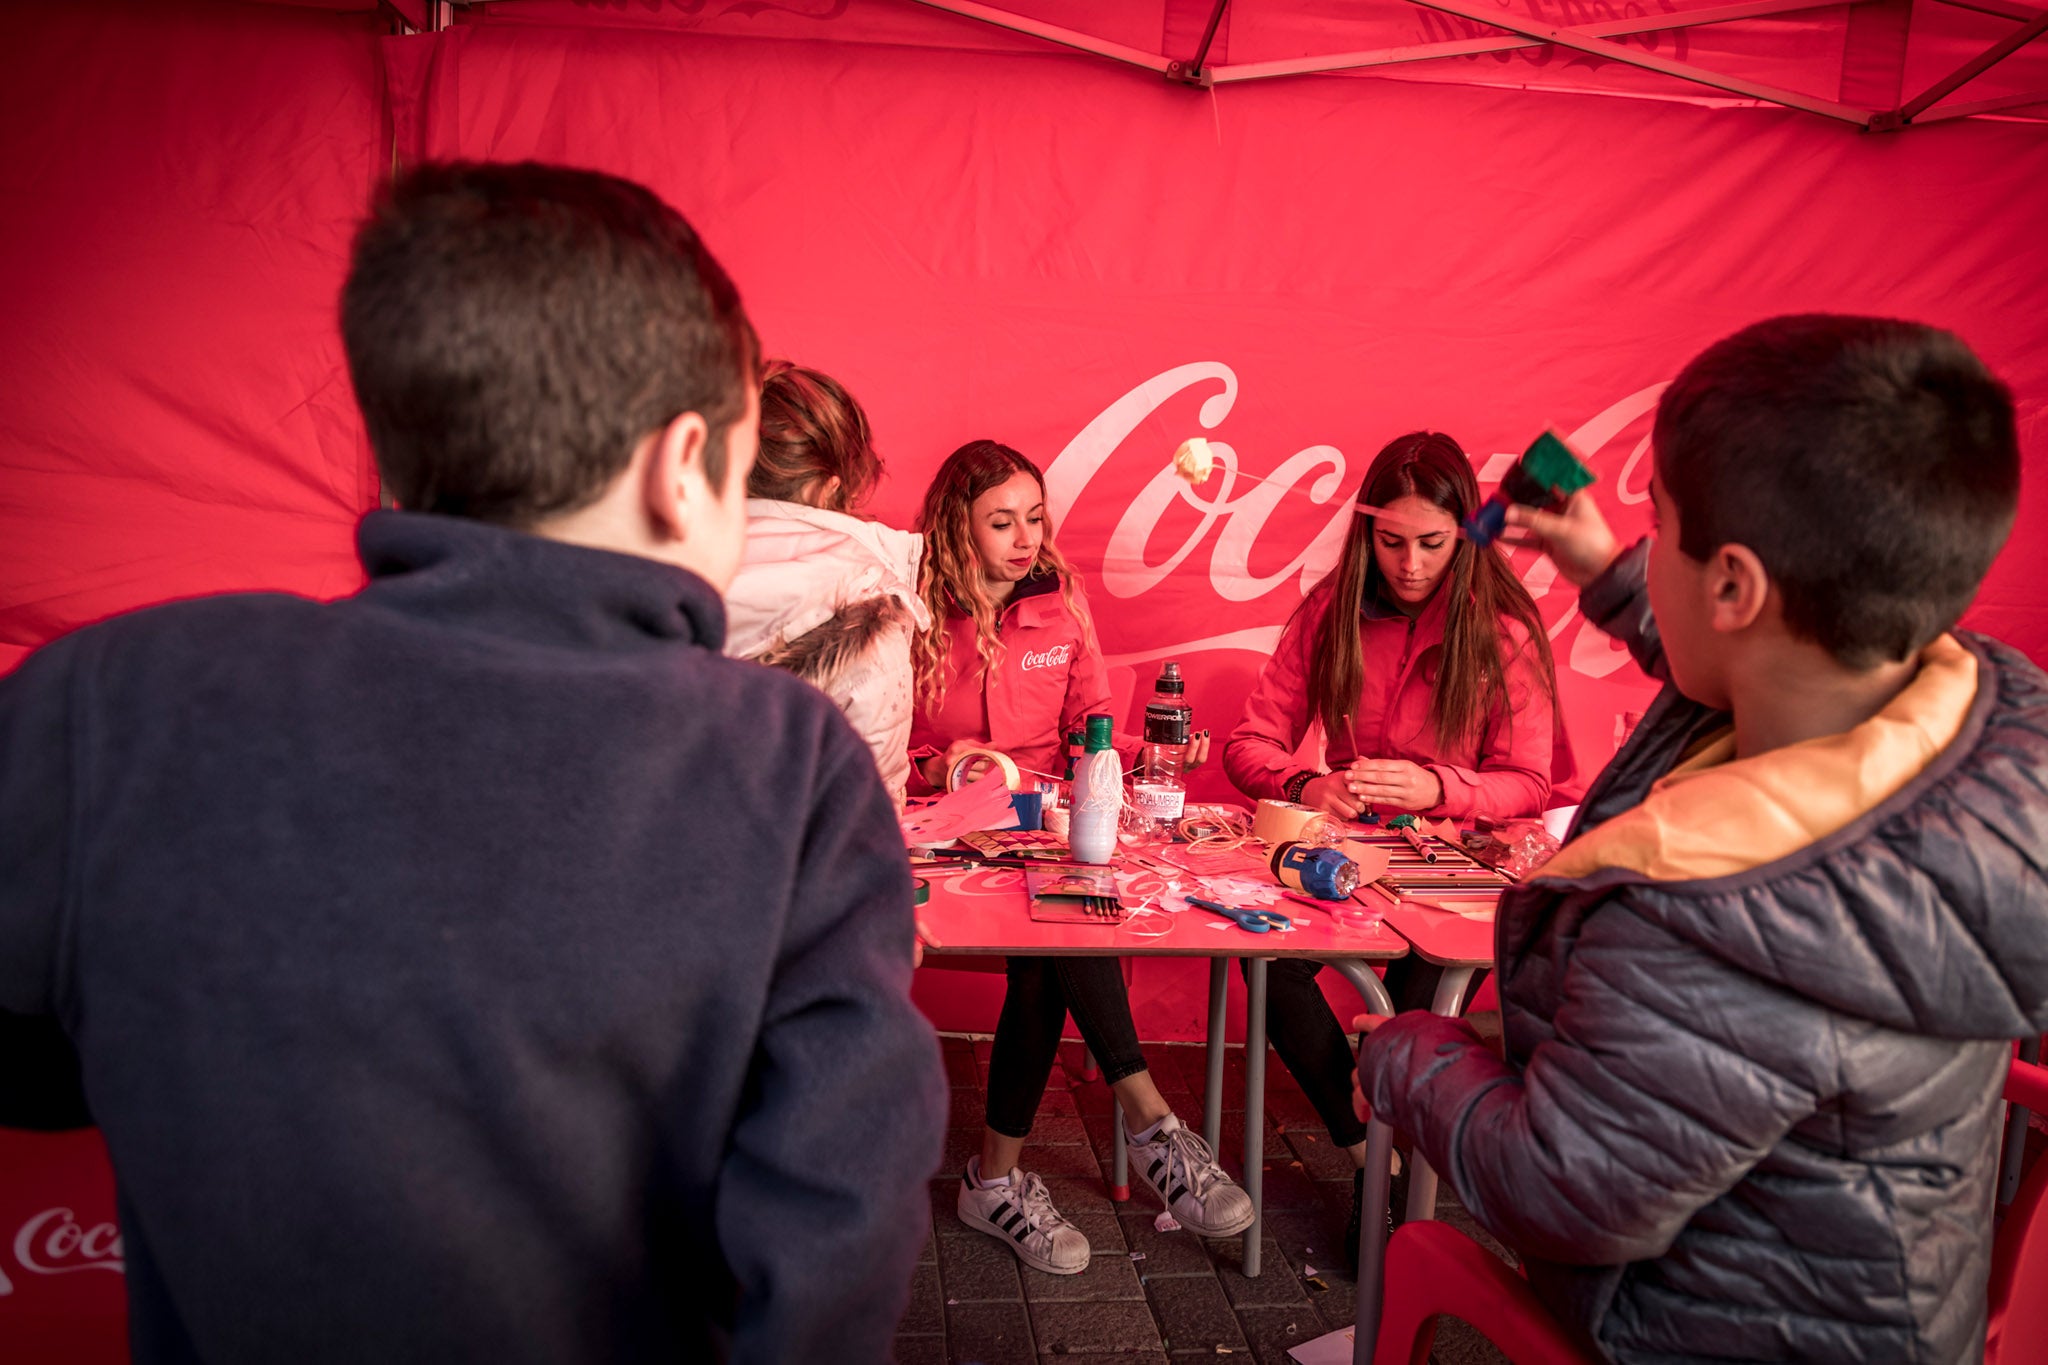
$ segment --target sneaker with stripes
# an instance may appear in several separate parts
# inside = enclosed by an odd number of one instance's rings
[[[1129,1137],[1129,1163],[1162,1200],[1175,1220],[1204,1237],[1225,1237],[1242,1232],[1254,1222],[1255,1214],[1249,1195],[1228,1177],[1201,1136],[1181,1126],[1176,1117],[1167,1115],[1147,1142]]]
[[[1087,1268],[1091,1250],[1085,1234],[1058,1213],[1040,1176],[1012,1168],[1007,1182],[983,1187],[978,1180],[977,1164],[971,1164],[962,1178],[956,1206],[957,1214],[964,1224],[1005,1241],[1022,1261],[1038,1270],[1061,1275],[1077,1274]]]

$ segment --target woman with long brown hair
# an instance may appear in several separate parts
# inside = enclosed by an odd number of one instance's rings
[[[913,647],[919,705],[911,738],[923,782],[942,789],[952,761],[965,748],[993,748],[1025,768],[1051,773],[1064,732],[1111,705],[1107,673],[1087,612],[1080,581],[1054,542],[1042,475],[1033,463],[1009,446],[981,439],[950,455],[927,492],[920,524],[927,543],[920,588],[933,622]],[[1007,989],[990,1056],[983,1148],[963,1173],[956,1208],[964,1224],[1004,1240],[1026,1264],[1051,1273],[1076,1274],[1089,1264],[1088,1238],[1055,1210],[1043,1181],[1019,1166],[1069,1011],[1118,1099],[1130,1142],[1131,1164],[1180,1222],[1206,1237],[1242,1232],[1254,1216],[1249,1198],[1223,1171],[1200,1136],[1181,1126],[1150,1076],[1136,1034],[1119,961],[1105,957],[1012,958],[1007,963]],[[1207,749],[1200,741],[1189,755],[1198,762]]]
[[[1402,435],[1380,451],[1366,472],[1338,564],[1301,602],[1265,668],[1225,751],[1225,771],[1247,796],[1295,801],[1350,820],[1366,813],[1502,819],[1540,814],[1555,777],[1569,776],[1548,638],[1537,607],[1499,549],[1476,547],[1457,530],[1481,502],[1471,463],[1455,441],[1437,432]],[[1268,1019],[1272,1044],[1313,1101],[1335,1141],[1363,1162],[1365,1132],[1349,1101],[1352,1050],[1316,983],[1317,962],[1280,960],[1269,968]],[[1441,971],[1409,957],[1390,964],[1385,980],[1398,1008],[1428,1008]],[[1305,766],[1296,755],[1313,724],[1321,728],[1327,768]]]

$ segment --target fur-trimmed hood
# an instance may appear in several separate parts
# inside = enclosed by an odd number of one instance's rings
[[[923,546],[922,536],[840,513],[782,501],[748,499],[748,540],[742,565],[725,595],[728,618],[726,652],[735,658],[768,658],[809,678],[831,672],[831,658],[856,656],[864,643],[904,613],[919,631],[929,626],[929,615],[916,591]],[[818,641],[800,644],[801,639],[830,622],[838,623]],[[809,661],[803,667],[792,661],[798,655]]]

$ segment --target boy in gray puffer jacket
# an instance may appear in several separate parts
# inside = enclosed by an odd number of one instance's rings
[[[1720,342],[1692,362],[1662,398],[1654,427],[1656,534],[1623,553],[1585,493],[1558,514],[1514,514],[1582,591],[1581,607],[1667,685],[1635,734],[1587,794],[1571,841],[1535,880],[1502,898],[1496,932],[1506,1058],[1496,1057],[1460,1022],[1417,1013],[1378,1023],[1361,1053],[1360,1088],[1379,1116],[1408,1131],[1479,1221],[1525,1255],[1532,1285],[1606,1360],[1961,1361],[1982,1356],[1999,1094],[2013,1039],[2048,1029],[2048,677],[2012,648],[1953,628],[2013,525],[2020,465],[2010,396],[1958,339],[1922,325],[1810,315],[1770,320]]]

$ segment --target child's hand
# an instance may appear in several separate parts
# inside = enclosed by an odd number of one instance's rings
[[[1407,760],[1360,759],[1354,760],[1345,774],[1350,793],[1371,808],[1386,807],[1401,811],[1420,811],[1442,804],[1445,796],[1441,779],[1428,769]]]
[[[1352,1078],[1352,1099],[1354,1114],[1362,1123],[1371,1119],[1370,1106],[1364,1098],[1360,1076],[1354,1066]],[[1368,1034],[1387,1021],[1389,1017],[1363,1013],[1352,1020],[1352,1028],[1356,1031]]]
[[[1575,587],[1584,588],[1603,573],[1622,551],[1590,491],[1582,490],[1572,495],[1561,512],[1553,513],[1517,504],[1509,506],[1506,514],[1507,524],[1525,529],[1530,538],[1555,564],[1561,576]]]

